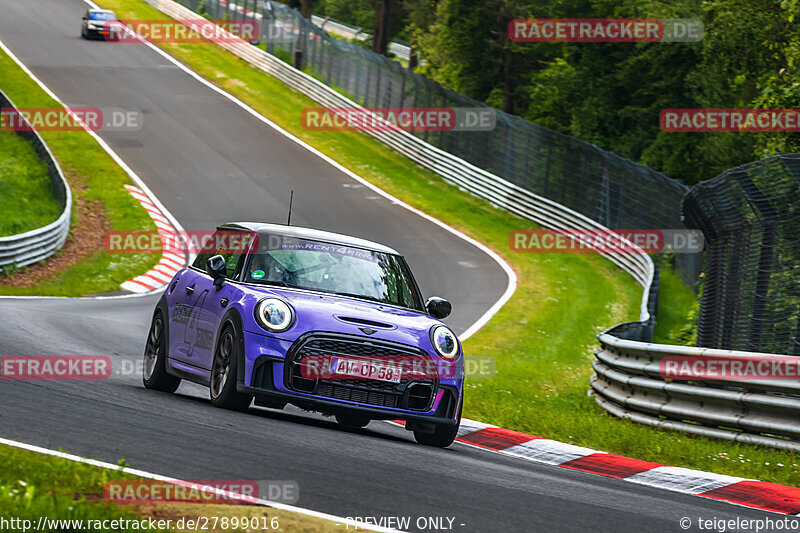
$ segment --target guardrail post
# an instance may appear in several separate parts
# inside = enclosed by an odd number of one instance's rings
[[[405,93],[407,77],[407,73],[404,68],[400,73],[401,75],[401,83],[400,96],[399,107],[405,107]]]
[[[753,298],[753,306],[751,316],[751,325],[748,344],[748,349],[754,351],[760,351],[763,328],[763,319],[768,296],[775,238],[775,224],[767,224],[763,230]]]
[[[736,323],[739,299],[739,289],[741,278],[741,262],[743,254],[743,239],[731,235],[727,235],[722,238],[729,245],[726,246],[725,263],[729,266],[725,273],[725,282],[719,287],[720,291],[724,287],[722,308],[711,312],[721,315],[722,326],[719,341],[714,347],[725,349],[730,349],[733,345],[734,336],[736,332]]]
[[[748,344],[748,349],[756,351],[761,349],[761,339],[763,328],[763,319],[770,279],[772,258],[775,241],[775,230],[774,223],[778,215],[769,201],[748,173],[743,170],[732,174],[752,208],[760,217],[763,222],[763,227],[759,257],[753,296]],[[743,240],[739,231],[737,240]]]
[[[381,91],[382,77],[383,69],[377,67],[376,95],[374,103],[374,107],[379,107],[382,105],[381,98]]]
[[[552,143],[547,143],[547,155],[545,173],[543,188],[543,196],[548,197],[548,190],[550,174],[551,164],[551,159],[553,147]]]
[[[800,356],[800,306],[797,310],[797,319],[795,333],[793,339],[793,345],[794,343],[793,352],[793,356]]]

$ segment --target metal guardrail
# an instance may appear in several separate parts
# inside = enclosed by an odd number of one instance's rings
[[[311,15],[311,22],[316,26],[328,33],[343,38],[362,41],[370,38],[371,34],[364,32],[361,27],[355,27],[329,18],[316,15]],[[243,13],[247,17],[251,17],[256,20],[262,20],[263,16],[257,9],[265,7],[263,6],[251,5],[249,10],[246,2],[242,5],[224,0],[216,0],[220,5],[229,12]],[[411,55],[411,48],[409,44],[404,42],[395,40],[388,43],[388,50],[397,57],[409,62]],[[299,33],[298,28],[291,28],[293,29]],[[270,9],[268,5],[266,9]]]
[[[367,131],[368,134],[424,167],[442,176],[445,180],[518,215],[532,220],[545,227],[555,229],[606,229],[602,225],[585,216],[544,197],[537,195],[473,165],[426,142],[403,130]],[[288,86],[324,106],[362,109],[367,113],[366,109],[312,77],[240,39],[231,38],[219,43],[219,45],[283,82]],[[602,254],[629,273],[644,289],[640,312],[640,321],[652,322],[649,301],[650,288],[655,274],[654,262],[645,254]],[[186,20],[196,16],[191,10],[171,0],[146,0],[149,4],[175,19]]]
[[[688,226],[702,229],[706,243],[706,275],[698,324],[698,345],[728,349],[696,348],[631,342],[620,325],[600,335],[601,347],[597,350],[591,387],[597,403],[614,415],[661,428],[678,430],[699,435],[800,451],[800,380],[793,379],[745,381],[672,381],[659,374],[659,363],[666,357],[715,358],[724,363],[737,361],[753,363],[755,367],[766,358],[796,365],[800,363],[800,327],[798,323],[797,250],[797,211],[800,204],[800,154],[781,154],[731,169],[712,179],[696,185],[683,199],[683,212]],[[789,353],[793,356],[761,353],[766,350]]]
[[[332,38],[288,5],[270,0],[248,1],[238,0],[235,13],[227,0],[177,0],[179,4],[195,12],[205,5],[206,14],[218,20],[226,13],[241,20],[271,20],[269,27],[280,31],[263,44],[267,52],[292,64],[302,57],[302,70],[367,109],[441,107],[454,109],[471,108],[480,116],[493,115],[492,127],[466,131],[462,128],[410,131],[411,135],[459,159],[530,192],[552,200],[609,228],[618,229],[675,229],[684,227],[680,215],[680,201],[689,188],[684,184],[652,169],[577,139],[527,121],[450,90],[394,61],[354,43]],[[675,267],[687,284],[694,285],[699,274],[700,254],[677,254],[674,258]]]
[[[36,152],[47,166],[54,193],[61,204],[62,210],[60,216],[53,222],[43,227],[19,234],[0,237],[0,267],[6,265],[26,266],[42,260],[48,257],[63,246],[69,233],[72,201],[71,191],[59,165],[38,132],[31,127],[30,131],[17,131],[20,136],[30,142]],[[17,109],[8,97],[0,90],[0,107]]]
[[[613,335],[610,331],[599,336],[601,346],[596,351],[593,366],[596,373],[590,381],[597,403],[614,415],[659,428],[679,430],[693,434],[783,449],[800,451],[800,381],[789,380],[751,381],[665,381],[660,373],[662,360],[669,357],[710,358],[724,362],[759,363],[765,358],[797,364],[796,357],[748,352],[644,343],[622,339]]]
[[[800,438],[800,382],[738,382],[738,390],[723,383],[667,383],[658,375],[658,361],[665,356],[708,356],[738,358],[755,357],[759,354],[652,344],[646,341],[651,339],[658,288],[658,273],[648,254],[612,254],[603,255],[632,276],[644,288],[639,321],[620,324],[599,335],[601,346],[597,351],[591,390],[598,404],[614,415],[664,429],[679,430],[695,434],[786,449],[800,450],[800,443],[787,439]],[[465,190],[511,212],[551,229],[606,229],[601,224],[556,202],[535,194],[431,145],[403,130],[365,132],[378,140]],[[223,47],[324,106],[360,108],[357,104],[322,83],[261,50],[242,41],[219,43]],[[176,19],[190,19],[193,12],[171,0],[146,0],[153,6]]]
[[[331,34],[351,39],[365,40],[371,37],[371,34],[365,32],[359,27],[353,27],[343,23],[327,18],[315,15],[312,15],[311,20],[313,24]],[[388,45],[389,51],[398,57],[406,61],[410,60],[411,52],[411,47],[407,44],[396,41],[391,41]]]

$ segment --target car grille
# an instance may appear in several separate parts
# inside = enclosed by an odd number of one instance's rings
[[[317,394],[323,396],[336,399],[350,401],[377,406],[392,407],[397,407],[397,396],[391,393],[377,392],[361,389],[331,384],[330,382],[323,381],[318,384]]]
[[[427,354],[412,347],[349,335],[319,334],[311,334],[298,339],[287,354],[286,377],[286,386],[292,390],[321,396],[337,400],[350,401],[380,407],[392,407],[422,411],[429,410],[438,385],[438,379],[402,379],[397,383],[367,379],[314,379],[302,375],[301,364],[304,357],[356,356],[373,358],[379,360],[385,357],[428,358]]]

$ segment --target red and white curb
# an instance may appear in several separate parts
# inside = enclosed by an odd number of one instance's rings
[[[135,293],[144,293],[160,289],[170,282],[174,275],[187,264],[187,255],[185,248],[180,254],[172,250],[164,252],[158,264],[146,273],[120,284],[122,288]],[[154,222],[162,241],[171,243],[184,242],[178,236],[178,232],[162,212],[140,188],[129,185],[124,185],[129,193],[142,205]]]
[[[463,418],[456,441],[518,458],[625,480],[631,482],[718,500],[777,513],[800,516],[800,488],[654,463],[625,457],[522,433]],[[395,422],[403,426],[402,421]]]
[[[523,459],[625,480],[636,483],[728,502],[744,506],[790,515],[800,515],[800,488],[682,468],[628,458],[501,428],[463,418],[457,440],[462,443]],[[283,130],[234,97],[210,83],[152,44],[147,43],[152,49],[211,89],[218,92],[278,131],[361,183],[410,210],[473,243],[491,256],[496,257],[492,252],[479,243],[453,230],[439,221],[404,204]],[[509,290],[485,317],[470,328],[470,334],[484,324],[512,295],[516,286],[516,277],[508,265],[497,259],[509,276]]]

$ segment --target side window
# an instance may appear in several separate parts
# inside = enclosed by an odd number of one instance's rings
[[[234,279],[241,273],[246,255],[246,247],[247,241],[242,239],[251,235],[245,232],[232,230],[217,230],[205,244],[200,252],[197,256],[192,266],[200,270],[205,271],[206,262],[211,257],[215,255],[220,255],[226,260],[227,274],[228,279]]]
[[[198,254],[193,263],[192,266],[202,271],[205,271],[205,266],[207,261],[210,257],[214,255],[214,246],[213,244],[215,240],[213,236],[203,245],[203,247]]]
[[[241,267],[240,264],[243,260],[244,254],[240,253],[234,254],[219,254],[224,257],[226,261],[227,273],[227,278],[231,279],[235,279],[241,271]]]
[[[192,265],[193,267],[203,271],[205,270],[205,266],[207,259],[212,255],[201,252],[196,257]]]
[[[241,274],[244,268],[245,262],[246,264],[247,254],[242,253],[237,256],[235,268],[231,274],[230,265],[226,262],[226,266],[228,266],[229,272],[229,278],[234,279],[241,279]]]

